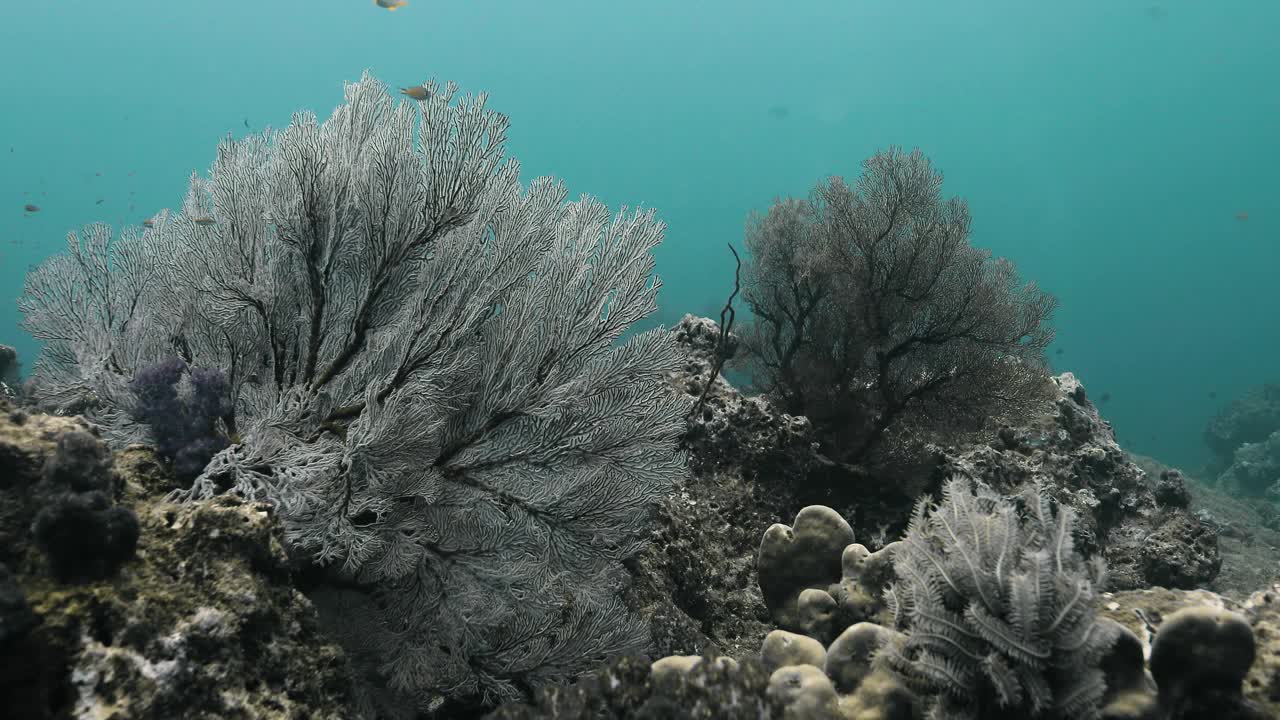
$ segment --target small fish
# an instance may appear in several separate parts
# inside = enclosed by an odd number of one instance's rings
[[[374,0],[374,4],[390,11],[394,11],[408,4],[407,0]]]
[[[1210,399],[1216,399],[1217,395],[1216,391],[1209,391],[1208,395]]]
[[[1056,349],[1055,354],[1060,356],[1064,354],[1064,349],[1060,347]]]
[[[95,201],[95,205],[100,205],[104,203],[105,199],[104,198],[100,198]]]
[[[130,177],[132,177],[134,176],[136,171],[130,171],[126,174]]]
[[[784,105],[775,105],[769,108],[768,113],[772,118],[781,120],[782,119],[786,119],[790,114],[790,108]]]
[[[251,129],[248,119],[245,117],[243,123],[245,128],[247,129]]]
[[[401,88],[400,92],[405,95],[417,100],[425,100],[429,98],[430,94],[426,88],[421,86],[411,87]]]
[[[206,216],[201,216],[192,218],[192,222],[198,225],[203,226],[207,226],[215,224],[216,220],[210,217]]]
[[[1234,216],[1237,220],[1242,222],[1248,220],[1249,216],[1248,212],[1243,211],[1237,212]]]
[[[1107,403],[1111,398],[1111,392],[1103,392],[1099,399],[1099,403]]]
[[[149,228],[155,228],[155,222],[153,218],[148,218],[144,219],[142,223],[144,227]]]
[[[95,177],[101,177],[102,175],[103,174],[99,171],[100,172],[95,172]]]
[[[34,204],[28,203],[24,205],[24,211],[28,213],[34,213],[38,212],[42,209]]]

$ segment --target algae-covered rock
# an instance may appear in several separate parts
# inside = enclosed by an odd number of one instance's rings
[[[764,720],[783,717],[783,703],[768,694],[770,676],[758,659],[750,658],[737,662],[723,656],[675,656],[652,662],[642,657],[622,657],[610,662],[571,685],[546,687],[539,691],[531,704],[505,704],[487,717],[491,720],[653,720],[683,718],[706,720]]]
[[[228,496],[191,504],[171,504],[162,499],[173,483],[152,451],[137,445],[111,456],[82,419],[27,414],[0,407],[0,533],[14,586],[20,590],[35,622],[0,645],[0,716],[35,720],[73,716],[85,718],[356,718],[346,655],[321,632],[313,606],[291,583],[290,565],[280,540],[280,527],[269,507]],[[98,494],[88,510],[116,508],[136,517],[136,551],[74,574],[73,583],[56,558],[41,551],[31,530],[41,513],[66,494]]]
[[[1078,519],[1076,545],[1085,556],[1102,556],[1107,562],[1110,588],[1124,590],[1158,585],[1191,588],[1211,583],[1222,567],[1217,531],[1185,510],[1185,489],[1166,477],[1163,486],[1144,472],[1122,449],[1112,427],[1088,396],[1082,383],[1071,372],[1053,377],[1057,395],[1046,411],[1002,432],[999,442],[948,449],[934,474],[939,480],[955,476],[977,478],[1008,495],[1036,483],[1045,488],[1055,501],[1072,508]]]

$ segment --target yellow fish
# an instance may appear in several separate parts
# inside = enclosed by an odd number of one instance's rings
[[[407,0],[374,0],[374,4],[382,8],[393,11],[405,6],[408,4]]]
[[[399,89],[401,93],[416,100],[426,100],[431,96],[425,87],[416,86],[414,87],[408,87]]]
[[[192,222],[198,225],[202,226],[206,226],[211,225],[216,223],[216,220],[210,217],[204,216],[200,216],[198,217],[192,218]]]

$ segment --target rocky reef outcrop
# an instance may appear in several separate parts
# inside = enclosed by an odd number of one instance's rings
[[[11,346],[0,344],[0,398],[13,400],[17,398],[20,387],[20,364],[16,350]]]
[[[1188,511],[1188,494],[1180,474],[1151,478],[1128,457],[1116,441],[1111,425],[1101,417],[1079,380],[1069,372],[1053,378],[1059,392],[1046,412],[1020,426],[1001,428],[994,443],[941,451],[940,477],[959,475],[980,479],[999,490],[1010,492],[1027,484],[1042,483],[1055,499],[1072,507],[1079,518],[1077,542],[1086,554],[1101,553],[1109,565],[1111,588],[1128,589],[1152,586],[1191,588],[1211,582],[1222,567],[1216,530]]]
[[[1275,432],[1280,431],[1280,384],[1271,383],[1252,389],[1229,403],[1209,421],[1203,435],[1205,441],[1217,458],[1216,469],[1220,470],[1231,463],[1238,448],[1245,444],[1262,442]]]
[[[724,470],[747,473],[751,477],[765,481],[786,476],[801,477],[832,464],[818,452],[818,441],[810,421],[804,417],[781,413],[764,397],[746,395],[735,388],[721,375],[711,382],[712,371],[719,353],[731,359],[739,343],[732,334],[723,338],[718,324],[711,319],[686,315],[672,330],[685,352],[685,366],[669,380],[677,391],[704,402],[690,418],[684,446],[689,450],[691,470],[697,474],[712,474]]]
[[[1241,496],[1258,498],[1272,502],[1280,501],[1280,429],[1258,442],[1245,442],[1236,448],[1230,464],[1216,479],[1216,484],[1224,491]]]
[[[226,496],[205,502],[176,505],[163,500],[173,480],[152,451],[138,445],[113,455],[95,436],[95,428],[81,419],[30,414],[0,401],[0,669],[0,705],[6,717],[36,720],[43,718],[348,718],[354,705],[349,670],[343,651],[322,633],[312,604],[294,586],[276,520],[269,507]]]

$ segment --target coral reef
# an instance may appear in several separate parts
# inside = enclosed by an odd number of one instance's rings
[[[1163,486],[1172,478],[1176,478],[1176,486],[1187,493],[1187,508],[1202,525],[1212,529],[1218,538],[1221,569],[1211,582],[1204,584],[1205,588],[1242,600],[1261,587],[1268,585],[1277,575],[1276,557],[1280,544],[1280,508],[1271,502],[1258,498],[1242,497],[1215,483],[1207,483],[1201,478],[1191,477],[1152,458],[1133,453],[1126,453],[1130,460],[1150,476],[1161,478],[1156,484],[1157,500]]]
[[[298,580],[284,552],[278,520],[268,506],[228,497],[175,506],[160,499],[177,484],[153,451],[136,446],[111,456],[83,420],[27,414],[10,407],[0,413],[0,468],[15,481],[1,488],[0,535],[12,571],[0,573],[0,703],[28,718],[53,717],[65,712],[133,717],[359,717],[387,711],[386,700],[353,681],[345,653],[326,636],[311,604],[291,586]],[[692,615],[668,599],[665,608],[688,623],[668,626],[670,642],[714,648],[724,637],[733,657],[682,653],[656,661],[629,656],[605,663],[570,685],[547,685],[528,704],[502,706],[493,718],[775,718],[793,720],[917,720],[937,697],[909,684],[876,661],[884,647],[907,642],[912,628],[892,629],[884,612],[868,623],[838,620],[841,593],[874,599],[881,588],[904,582],[892,572],[905,540],[873,554],[857,541],[851,526],[828,507],[800,507],[791,526],[775,525],[760,534],[762,509],[779,498],[759,494],[753,480],[720,472],[724,486],[691,477],[663,507],[667,537],[629,564],[638,575],[627,595],[641,612],[660,609],[656,599],[675,587],[684,587],[670,597],[693,599],[701,582],[705,603]],[[1280,591],[1279,587],[1240,603],[1205,591],[1144,590],[1102,595],[1099,612],[1118,640],[1095,664],[1107,685],[1099,718],[1254,720],[1280,714]],[[135,510],[141,531],[137,555],[101,578],[68,585],[59,580],[29,531],[52,482],[92,493],[111,488],[119,506]],[[816,635],[767,627],[760,621],[774,615],[766,595],[783,619],[793,610]],[[685,565],[658,565],[668,539],[686,560]],[[757,527],[753,534],[732,521],[740,510]],[[1161,481],[1176,489],[1182,478],[1165,471]],[[1036,543],[1024,543],[1024,555],[1035,555]],[[1179,616],[1184,607],[1212,609]]]
[[[1273,502],[1280,500],[1280,384],[1268,384],[1249,391],[1226,406],[1209,422],[1204,434],[1205,441],[1215,453],[1217,459],[1205,469],[1207,476],[1214,479],[1217,486],[1227,492],[1253,498],[1265,498]]]

